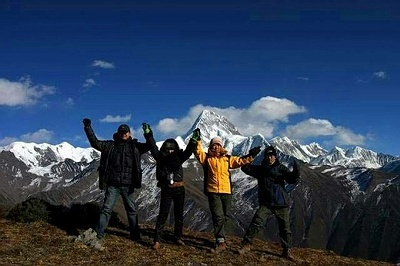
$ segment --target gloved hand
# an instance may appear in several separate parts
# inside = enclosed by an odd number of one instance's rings
[[[91,125],[91,120],[87,118],[84,118],[83,121],[84,126],[86,127]]]
[[[261,147],[259,146],[256,147],[253,147],[253,148],[249,150],[249,155],[253,157],[254,159],[261,150]]]
[[[192,138],[191,138],[192,140],[197,142],[197,141],[201,140],[201,135],[200,130],[201,129],[197,128],[193,131]]]
[[[142,126],[144,134],[150,134],[148,133],[152,132],[150,125],[146,123],[142,123]]]

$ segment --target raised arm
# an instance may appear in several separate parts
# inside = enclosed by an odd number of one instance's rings
[[[111,141],[102,141],[98,140],[91,126],[91,120],[87,118],[84,118],[83,120],[84,130],[91,146],[95,149],[101,152],[104,150],[108,142],[113,142]]]
[[[151,129],[150,125],[146,123],[142,123],[142,126],[144,134],[145,139],[151,154],[155,160],[157,160],[159,155],[159,150],[154,139],[152,130]]]

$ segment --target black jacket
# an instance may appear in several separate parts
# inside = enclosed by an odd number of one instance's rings
[[[163,144],[160,150],[158,148],[153,138],[149,139],[150,151],[153,157],[157,163],[156,174],[156,178],[158,182],[157,186],[162,187],[168,185],[170,176],[171,176],[174,182],[179,182],[183,181],[183,172],[182,165],[191,155],[197,143],[191,141],[190,140],[185,150],[179,149],[178,143],[173,139],[167,139]],[[165,145],[168,141],[170,143],[175,147],[173,153],[167,153],[165,150]]]
[[[289,196],[285,188],[285,182],[289,184],[293,184],[297,182],[300,176],[296,166],[294,166],[294,170],[290,172],[287,167],[282,164],[276,159],[275,163],[270,166],[266,164],[265,160],[262,161],[261,165],[246,165],[241,168],[242,171],[247,174],[254,177],[258,179],[258,192],[259,204],[263,205],[279,207],[287,207],[289,204]]]
[[[104,189],[106,184],[110,186],[132,186],[140,189],[142,180],[142,173],[140,155],[150,150],[147,138],[145,143],[141,143],[134,139],[130,138],[125,141],[120,138],[117,133],[114,133],[113,140],[108,140],[102,141],[98,140],[91,126],[85,126],[84,129],[88,139],[92,147],[101,152],[99,171],[99,183],[100,189]]]

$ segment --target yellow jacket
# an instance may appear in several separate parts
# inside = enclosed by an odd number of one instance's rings
[[[218,157],[210,155],[203,150],[202,142],[198,141],[195,149],[194,154],[196,158],[203,167],[205,173],[204,180],[204,193],[215,193],[232,194],[232,190],[229,169],[234,169],[250,163],[255,159],[249,155],[243,157],[227,155],[227,151],[223,149],[222,155]]]

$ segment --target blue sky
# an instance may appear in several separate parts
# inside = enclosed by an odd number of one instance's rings
[[[0,2],[0,115],[2,122],[0,133],[0,147],[18,141],[56,144],[66,141],[77,147],[89,147],[80,122],[85,117],[89,117],[99,138],[110,139],[119,124],[126,123],[131,126],[135,137],[142,141],[141,122],[148,122],[152,127],[158,140],[185,134],[203,109],[209,109],[227,117],[245,136],[261,133],[268,139],[278,136],[287,136],[304,144],[319,142],[327,151],[336,146],[345,147],[358,146],[393,155],[400,155],[399,120],[400,1],[303,1],[94,1],[19,1]]]

